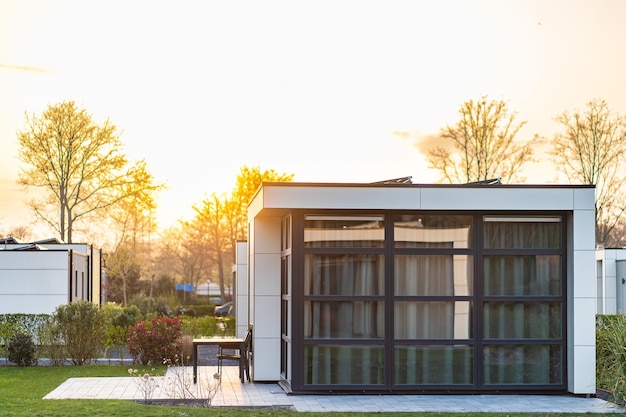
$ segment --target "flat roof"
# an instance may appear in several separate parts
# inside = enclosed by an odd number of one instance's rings
[[[538,211],[595,210],[595,185],[533,184],[487,184],[483,183],[451,184],[365,183],[321,183],[299,182],[263,182],[249,205],[249,214],[253,216],[267,210],[311,209],[316,210],[332,209],[367,210],[471,210],[478,211],[497,210]]]

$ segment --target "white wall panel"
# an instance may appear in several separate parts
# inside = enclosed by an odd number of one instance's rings
[[[595,311],[596,313],[595,297],[589,297],[587,298],[575,298],[573,307],[574,311],[574,321],[575,325],[573,329],[573,342],[575,346],[595,346]]]
[[[573,227],[574,232],[573,241],[573,250],[595,250],[596,247],[595,242],[595,212],[592,210],[579,210],[574,212]]]
[[[574,210],[590,210],[595,211],[595,188],[577,188],[573,190],[574,192]]]
[[[41,270],[47,270],[62,269],[67,270],[68,266],[68,255],[66,251],[0,251],[0,270],[22,269]]]
[[[595,374],[596,368],[595,346],[572,346],[570,352],[570,357],[574,358],[572,365],[569,369],[570,375],[568,387],[569,391],[574,394],[596,394]]]
[[[52,314],[57,307],[68,302],[68,295],[50,294],[40,294],[10,295],[0,294],[0,314],[14,314],[18,313],[23,314]]]
[[[579,251],[575,251],[573,261],[573,268],[575,276],[574,285],[574,290],[573,294],[575,298],[580,297],[591,298],[595,299],[596,293],[596,270],[595,251],[591,250]]]
[[[281,259],[280,254],[256,254],[256,275],[257,283],[261,283],[263,284],[256,287],[256,295],[262,296],[265,295],[280,295],[281,287]]]
[[[456,188],[452,189],[426,188],[422,189],[422,204],[421,209],[436,210],[560,210],[571,210],[573,206],[573,193],[571,189],[561,188],[521,188],[491,187],[486,186],[482,188]]]
[[[272,381],[272,382],[280,380],[280,339],[265,339],[267,338],[256,339],[255,337],[252,370],[252,377],[255,382]],[[267,355],[257,355],[257,352],[270,352],[273,354]]]
[[[67,294],[68,290],[68,280],[67,271],[57,270],[0,270],[0,294]]]

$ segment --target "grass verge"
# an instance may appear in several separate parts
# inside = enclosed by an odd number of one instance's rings
[[[127,416],[142,417],[181,416],[189,417],[236,416],[248,417],[253,416],[265,417],[269,416],[328,417],[356,416],[364,413],[357,411],[350,413],[341,412],[333,413],[302,413],[284,410],[217,408],[197,408],[178,406],[147,405],[123,400],[43,400],[42,398],[68,378],[85,377],[128,376],[128,368],[123,366],[90,365],[88,366],[56,366],[14,367],[0,366],[0,416],[23,417],[44,416],[65,417],[118,417]],[[437,417],[482,416],[486,413],[368,413],[374,415],[396,417],[419,416]],[[561,414],[493,413],[488,416],[499,417],[545,416],[549,417],[572,416],[576,414]],[[585,414],[585,416],[605,416],[602,414]],[[156,370],[164,373],[165,368],[161,367]]]

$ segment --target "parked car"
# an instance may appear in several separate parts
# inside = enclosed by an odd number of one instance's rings
[[[233,314],[233,305],[231,301],[220,306],[216,306],[214,311],[214,315],[218,317],[223,317],[232,316]]]

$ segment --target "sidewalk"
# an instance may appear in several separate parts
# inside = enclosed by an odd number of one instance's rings
[[[225,366],[223,372],[222,378],[211,404],[212,407],[241,407],[284,408],[304,412],[329,412],[333,411],[350,412],[358,411],[369,412],[512,412],[545,413],[624,413],[626,410],[598,398],[584,398],[571,396],[533,395],[287,395],[276,383],[241,383],[238,378],[238,366]],[[43,398],[46,399],[117,399],[143,401],[144,396],[134,377],[103,377],[101,378],[70,378]],[[172,394],[180,380],[180,374],[174,375],[170,369],[165,377],[156,377],[157,387],[152,398],[155,403],[173,399]],[[209,381],[215,381],[212,375],[216,371],[214,366],[200,366],[198,378],[199,383],[191,386],[187,398],[206,398]],[[191,379],[191,367],[185,369],[185,378]]]

